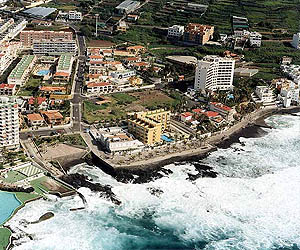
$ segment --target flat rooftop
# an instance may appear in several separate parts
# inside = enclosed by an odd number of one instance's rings
[[[53,13],[58,9],[54,8],[38,7],[35,7],[24,11],[23,12],[32,16],[34,16],[44,18]]]

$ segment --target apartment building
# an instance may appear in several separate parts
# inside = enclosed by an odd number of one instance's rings
[[[183,40],[188,43],[198,44],[202,45],[206,44],[209,40],[213,38],[214,31],[214,27],[212,26],[204,25],[193,23],[189,23],[185,28],[185,30],[183,36]]]
[[[145,144],[152,145],[161,141],[161,136],[164,131],[169,128],[170,120],[170,112],[163,109],[157,110],[144,112],[140,112],[129,114],[128,123],[128,131]]]
[[[176,38],[178,39],[182,37],[184,33],[184,26],[178,25],[174,25],[168,28],[168,38]]]
[[[107,94],[111,93],[115,91],[116,87],[114,84],[107,82],[91,82],[87,84],[87,93],[90,94]]]
[[[14,59],[16,59],[18,51],[19,51],[20,47],[20,43],[18,42],[2,42],[4,43],[0,44],[0,74],[4,74],[2,73],[10,66]]]
[[[294,82],[290,80],[283,78],[279,79],[275,79],[271,82],[276,85],[276,87],[280,92],[279,98],[282,102],[284,106],[285,107],[289,107],[293,104],[296,104],[296,106],[299,102],[299,85]]]
[[[62,39],[68,41],[72,41],[73,39],[73,33],[68,31],[41,31],[25,30],[20,33],[20,40],[23,47],[31,48],[36,40],[39,41],[39,40],[43,40]]]
[[[11,96],[15,95],[16,89],[16,85],[14,84],[0,84],[0,96],[4,96],[3,95],[7,96]]]
[[[162,131],[163,131],[169,128],[171,112],[168,110],[160,109],[158,109],[156,110],[144,112],[140,112],[136,113],[136,117],[141,118],[148,118],[162,124]]]
[[[293,35],[293,37],[292,46],[297,49],[300,49],[300,33],[297,33]]]
[[[134,117],[128,119],[128,129],[129,133],[133,134],[135,137],[143,143],[147,145],[153,145],[160,142],[161,141],[162,125],[161,123],[155,121],[148,118],[142,118]]]
[[[27,21],[24,19],[15,19],[12,18],[8,19],[0,20],[0,42],[3,42],[8,41],[14,38],[26,27]]]
[[[33,52],[34,54],[53,55],[59,55],[68,53],[74,55],[76,54],[77,50],[77,45],[75,40],[57,39],[51,39],[49,40],[45,39],[41,39],[43,40],[34,40],[33,45]]]
[[[55,83],[68,83],[70,80],[72,71],[72,67],[74,59],[72,55],[70,54],[64,54],[59,57],[58,64],[56,68],[56,73],[54,74],[53,81]]]
[[[212,56],[210,55],[203,58],[202,60],[198,61],[198,65],[196,69],[195,75],[194,90],[204,90],[206,89],[214,91],[217,90],[229,90],[233,88],[233,78],[234,74],[235,60],[229,58],[225,58],[217,56]]]
[[[257,48],[261,47],[262,35],[260,33],[256,32],[250,32],[249,35],[249,42],[251,47],[259,47]]]
[[[255,90],[255,94],[257,97],[257,98],[255,97],[253,98],[255,102],[260,103],[261,103],[265,106],[274,105],[275,103],[275,98],[274,94],[273,89],[267,86],[257,86]]]
[[[0,148],[6,147],[7,148],[18,148],[19,146],[19,124],[18,105],[16,99],[12,97],[0,97]]]
[[[234,111],[233,109],[221,103],[214,102],[210,102],[209,104],[209,108],[210,110],[218,113],[224,117],[224,118],[228,120],[232,120],[233,119]]]
[[[36,60],[36,56],[32,55],[24,55],[21,60],[11,72],[9,76],[8,77],[8,84],[15,84],[19,86],[20,86],[24,85],[27,80],[28,76],[32,69],[37,59]]]

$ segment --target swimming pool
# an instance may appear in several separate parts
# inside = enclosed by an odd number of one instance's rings
[[[45,75],[49,74],[50,70],[41,70],[37,72],[37,75],[41,76],[45,76]]]
[[[21,203],[13,193],[4,192],[0,191],[0,225],[4,224],[10,217],[14,212],[21,204]]]
[[[173,139],[172,139],[166,136],[167,135],[163,135],[162,134],[161,139],[167,142],[172,142],[175,140]]]

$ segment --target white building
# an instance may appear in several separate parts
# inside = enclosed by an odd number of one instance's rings
[[[136,75],[136,72],[133,70],[125,70],[123,71],[114,71],[110,72],[110,74],[113,78],[118,79],[124,79],[129,78]]]
[[[57,19],[60,20],[61,20],[68,21],[66,20],[75,21],[81,21],[82,19],[82,13],[77,11],[71,11],[67,12],[59,11],[58,16],[57,14]]]
[[[11,72],[7,80],[8,84],[15,84],[19,86],[20,86],[24,85],[29,77],[29,74],[33,68],[37,59],[36,56],[32,55],[24,55],[21,60]]]
[[[284,79],[279,79],[273,80],[273,83],[276,84],[276,88],[279,89],[280,89],[280,93],[279,98],[282,102],[284,106],[285,107],[289,107],[293,104],[298,104],[299,100],[299,89],[298,85],[294,82],[290,80],[286,79],[282,78]]]
[[[220,90],[229,90],[233,88],[233,78],[234,74],[235,60],[229,58],[225,58],[217,56],[206,56],[202,60],[198,61],[198,65],[196,69],[194,87],[195,90],[204,90],[206,89],[214,91],[219,89]]]
[[[11,97],[0,97],[0,148],[6,147],[7,148],[15,148],[19,147],[19,124],[18,105],[15,98]]]
[[[255,102],[259,103],[263,103],[264,106],[273,105],[275,104],[275,97],[273,91],[273,89],[269,87],[265,86],[257,86],[255,90],[255,94],[257,97],[257,98],[255,97],[253,98]]]
[[[168,37],[173,38],[179,38],[183,36],[184,32],[184,26],[178,25],[174,25],[168,28]]]
[[[59,55],[69,53],[75,55],[77,51],[77,45],[75,40],[55,39],[48,40],[44,39],[40,40],[34,40],[33,45],[33,54],[37,54]]]
[[[0,45],[0,74],[4,74],[3,73],[11,64],[17,57],[17,54],[21,46],[22,45],[18,42],[5,42]]]
[[[291,64],[289,65],[282,64],[281,67],[281,69],[285,75],[286,74],[289,77],[297,84],[299,84],[300,82],[300,65]]]
[[[297,33],[293,35],[293,37],[292,46],[297,49],[300,49],[300,33]]]
[[[69,20],[73,20],[80,21],[82,20],[82,13],[77,11],[69,11]]]
[[[139,150],[140,151],[144,146],[144,144],[138,140],[134,139],[133,136],[125,132],[122,128],[118,127],[109,127],[111,128],[93,129],[92,128],[91,133],[95,140],[99,142],[106,150],[110,152],[131,151],[135,151]]]
[[[256,32],[250,32],[249,37],[249,42],[251,47],[261,47],[261,45],[262,35],[260,33]]]
[[[111,93],[115,91],[116,87],[114,84],[107,82],[91,82],[87,83],[87,93],[90,94],[107,94]]]

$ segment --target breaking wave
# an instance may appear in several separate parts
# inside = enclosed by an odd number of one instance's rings
[[[200,162],[211,167],[218,173],[218,178],[200,178],[193,181],[188,180],[188,174],[198,174],[192,162],[165,166],[173,172],[169,174],[163,173],[164,177],[145,184],[126,184],[118,182],[95,167],[90,167],[84,164],[74,167],[72,171],[88,175],[96,182],[111,185],[115,194],[123,203],[118,207],[86,188],[79,189],[87,199],[88,207],[84,210],[69,212],[70,208],[78,207],[83,204],[79,197],[58,199],[52,196],[53,201],[40,200],[26,205],[8,224],[16,231],[15,236],[19,238],[14,249],[65,250],[83,249],[87,250],[134,249],[247,249],[300,249],[300,170],[299,166],[300,144],[300,117],[292,116],[273,116],[267,119],[267,123],[277,128],[272,130],[268,129],[268,134],[260,138],[240,139],[241,143],[232,145],[229,149],[220,149]],[[47,211],[55,212],[55,216],[51,219],[38,224],[25,225],[22,220],[34,221]]]

